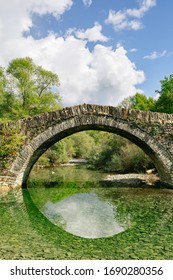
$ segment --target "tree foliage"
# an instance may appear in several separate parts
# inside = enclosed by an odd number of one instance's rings
[[[61,104],[61,100],[60,96],[58,92],[59,80],[58,75],[41,67],[36,65],[31,58],[28,57],[24,58],[17,58],[11,61],[6,69],[0,68],[0,119],[11,119],[15,120],[26,116],[31,116],[47,111],[55,110],[60,108]]]
[[[24,136],[20,134],[20,129],[17,127],[12,126],[12,127],[5,124],[4,124],[1,129],[0,132],[0,157],[4,165],[4,167],[7,167],[8,159],[9,157],[13,157],[16,156],[18,149],[23,143],[23,142],[25,138]]]
[[[31,58],[28,57],[24,58],[18,58],[11,61],[6,69],[0,67],[0,120],[3,124],[11,120],[16,120],[23,117],[30,116],[44,112],[59,109],[61,105],[61,100],[60,96],[58,92],[59,80],[58,75],[41,67],[36,65]],[[18,150],[19,146],[21,146],[23,142],[24,138],[20,133],[18,129],[4,124],[0,133],[0,157],[5,164],[7,158],[15,156]]]
[[[147,111],[154,111],[155,105],[155,100],[151,97],[147,98],[144,94],[138,93],[137,93],[133,96],[131,96],[124,99],[120,105],[122,107],[132,109]]]
[[[128,97],[123,100],[120,105],[120,106],[125,108],[141,110],[148,111],[153,111],[165,113],[173,114],[173,75],[172,73],[169,77],[165,77],[164,79],[160,81],[161,85],[161,91],[157,90],[155,91],[159,93],[159,97],[156,101],[154,98],[150,97],[148,98],[144,95],[140,93],[137,93],[133,96]]]
[[[127,172],[141,172],[145,171],[149,168],[152,168],[153,166],[150,160],[141,149],[127,140],[121,137],[114,134],[100,131],[86,131],[77,133],[62,140],[57,143],[52,147],[39,159],[38,163],[39,165],[48,166],[57,165],[63,163],[68,163],[70,159],[75,158],[84,158],[88,160],[89,166],[90,168],[100,170],[107,172],[115,172],[120,173]]]
[[[90,164],[96,169],[103,170],[107,172],[117,172],[122,173],[127,172],[138,172],[145,171],[152,166],[151,160],[145,154],[141,149],[124,138],[117,135],[111,133],[101,132],[97,132],[99,135],[99,141],[97,144],[96,149],[94,149],[90,155],[89,160]]]
[[[164,79],[160,81],[161,83],[161,91],[156,91],[159,93],[159,97],[156,103],[155,107],[155,111],[167,113],[173,114],[173,74],[172,74],[168,77],[170,78],[166,77]]]

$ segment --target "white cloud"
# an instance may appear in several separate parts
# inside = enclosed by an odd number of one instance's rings
[[[94,50],[93,55],[93,61],[91,65],[96,72],[99,86],[97,99],[98,97],[102,104],[106,103],[110,105],[118,104],[123,99],[131,94],[135,94],[137,90],[136,85],[143,82],[145,78],[144,73],[141,71],[137,70],[135,64],[130,61],[126,55],[126,51],[123,46],[119,45],[117,47],[115,50],[110,47],[106,47],[99,45],[97,45]]]
[[[102,34],[102,26],[98,23],[96,22],[92,28],[89,28],[85,30],[79,30],[75,32],[76,37],[80,39],[86,39],[91,42],[96,42],[98,41],[103,42],[107,42],[109,39],[105,36]]]
[[[130,49],[130,52],[134,53],[132,52],[137,52],[139,50],[135,48],[131,48],[133,49]]]
[[[21,37],[22,32],[27,31],[32,27],[32,14],[35,13],[42,15],[50,13],[57,17],[61,15],[71,7],[73,3],[73,0],[63,0],[59,1],[51,0],[36,0],[38,1],[32,0],[7,0],[1,4],[0,13],[0,39],[4,39],[16,37]]]
[[[142,18],[145,14],[147,12],[153,7],[156,5],[156,0],[145,0],[141,1],[141,7],[140,5],[139,9],[127,9],[126,11],[127,15],[133,17],[138,18]]]
[[[160,97],[160,93],[158,91],[154,97],[153,97],[155,101],[156,99],[156,102],[159,98]]]
[[[55,16],[58,17],[63,14],[66,10],[70,9],[73,3],[73,0],[63,0],[59,1],[51,0],[40,0],[34,1],[36,0],[31,0],[29,1],[28,2],[28,8],[34,12],[40,15],[43,15],[47,13],[51,13]],[[25,0],[22,2],[26,2]],[[20,1],[22,0],[18,0]]]
[[[92,3],[92,0],[83,0],[84,5],[88,7],[90,7]]]
[[[160,52],[162,53],[154,51],[150,54],[145,56],[144,55],[144,59],[147,59],[152,60],[157,59],[161,57],[167,56],[167,52],[165,49],[164,51]]]
[[[137,9],[128,9],[116,11],[110,10],[109,13],[108,17],[105,22],[105,23],[110,24],[112,24],[115,30],[116,31],[120,31],[125,29],[134,30],[138,30],[142,28],[143,26],[141,19],[145,14],[147,12],[153,7],[156,5],[156,0],[142,0],[140,3],[140,7]]]
[[[37,13],[41,15],[49,13],[57,17],[61,16],[64,13],[73,5],[73,0],[63,0],[59,1],[51,0],[36,0],[38,1],[32,0],[7,0],[1,4],[0,13],[0,35],[1,51],[0,64],[7,61],[3,52],[4,51],[6,53],[2,46],[5,46],[11,53],[11,48],[15,48],[15,45],[12,46],[11,43],[14,39],[18,45],[23,38],[22,37],[23,32],[28,31],[33,26],[32,19],[32,14]],[[19,45],[19,49],[24,47]],[[12,55],[13,51],[10,56],[9,53],[9,59]],[[15,49],[14,52],[18,52]]]
[[[32,57],[36,64],[41,65],[47,69],[58,73],[61,85],[59,90],[63,98],[64,105],[70,105],[79,104],[84,102],[112,105],[118,104],[123,98],[136,93],[138,84],[142,83],[145,79],[143,71],[139,71],[136,67],[134,63],[130,61],[123,46],[119,45],[115,48],[107,47],[100,44],[96,45],[93,50],[89,50],[87,46],[87,41],[83,38],[77,38],[73,35],[69,33],[64,37],[58,37],[54,34],[49,34],[47,37],[37,40],[30,36],[26,38],[22,35],[24,31],[28,29],[32,24],[31,14],[40,7],[40,13],[47,12],[54,14],[56,16],[60,15],[70,8],[72,4],[71,0],[53,1],[48,0],[40,1],[32,1],[19,0],[13,1],[7,0],[3,4],[3,9],[0,10],[0,44],[1,48],[0,57],[0,65],[6,66],[11,59],[28,56]],[[92,28],[82,32],[83,36],[91,39],[91,34],[94,34],[93,37],[97,35],[97,40],[106,40],[101,33],[101,27],[98,23]],[[18,3],[17,9],[14,3]]]
[[[105,23],[113,25],[115,30],[118,31],[125,29],[130,29],[137,30],[142,28],[142,24],[139,20],[133,19],[134,20],[129,20],[127,15],[125,11],[120,11],[116,12],[110,9],[108,17],[105,22]]]

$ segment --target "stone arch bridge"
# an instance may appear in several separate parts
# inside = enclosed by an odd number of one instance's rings
[[[93,105],[89,104],[84,104],[77,106],[64,108],[61,110],[44,113],[36,116],[5,124],[0,124],[0,137],[3,137],[4,129],[11,130],[16,127],[23,138],[23,142],[14,154],[4,159],[1,155],[0,162],[0,189],[11,189],[20,186],[25,186],[32,167],[41,155],[52,145],[58,141],[74,133],[85,130],[100,130],[115,133],[128,139],[142,149],[153,161],[160,177],[161,182],[172,187],[173,187],[173,115],[159,113],[125,109],[117,107]]]

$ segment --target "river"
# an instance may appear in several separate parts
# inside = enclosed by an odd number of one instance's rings
[[[103,184],[102,181],[106,175],[100,172],[89,170],[84,166],[66,166],[50,169],[33,170],[30,176],[28,188],[16,190],[0,197],[0,259],[7,259],[106,259],[173,259],[173,190],[159,189],[150,187],[131,187],[118,184]]]

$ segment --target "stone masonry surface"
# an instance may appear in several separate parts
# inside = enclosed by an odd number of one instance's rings
[[[169,114],[131,110],[118,107],[93,105],[89,104],[85,104],[77,106],[64,108],[61,110],[45,113],[32,117],[5,124],[0,123],[0,135],[2,135],[3,127],[14,128],[18,128],[19,132],[23,137],[23,143],[19,148],[16,154],[12,157],[6,159],[6,167],[4,166],[3,159],[0,159],[0,188],[14,188],[25,183],[34,164],[43,152],[53,144],[65,137],[76,132],[89,129],[102,130],[118,134],[130,140],[144,150],[150,156],[154,163],[159,174],[161,181],[166,184],[173,186],[173,115]]]

